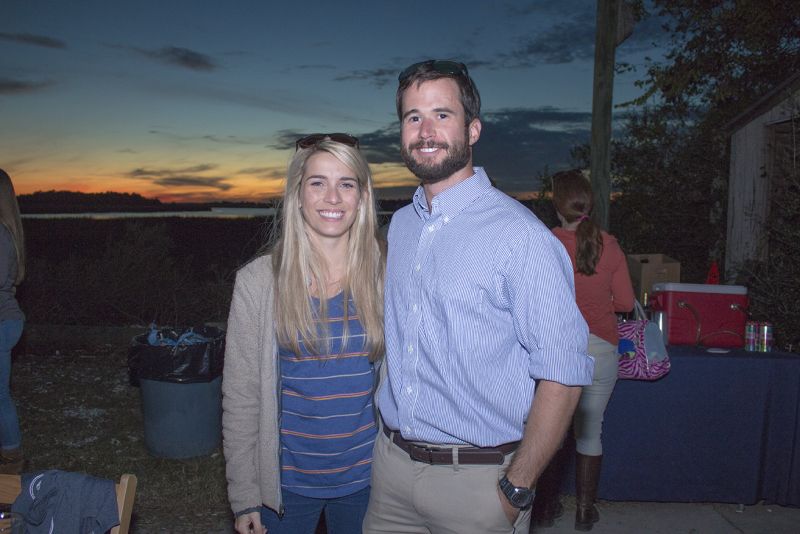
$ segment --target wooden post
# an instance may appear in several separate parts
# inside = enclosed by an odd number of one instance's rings
[[[618,3],[622,0],[597,0],[595,53],[591,134],[591,182],[594,193],[594,221],[603,228],[608,229],[610,196],[611,191],[610,180],[610,149],[612,114],[613,82],[617,33]]]

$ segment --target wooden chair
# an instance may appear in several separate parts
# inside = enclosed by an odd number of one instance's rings
[[[110,534],[128,534],[129,530],[134,501],[135,492],[137,484],[137,479],[135,475],[131,474],[123,474],[116,485],[116,495],[120,524],[110,530]],[[5,504],[10,504],[15,501],[21,490],[21,479],[19,475],[0,474],[0,503]]]

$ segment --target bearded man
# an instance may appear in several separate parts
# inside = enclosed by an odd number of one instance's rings
[[[535,483],[564,437],[583,386],[592,382],[593,360],[587,353],[588,328],[575,303],[573,267],[563,246],[532,212],[492,186],[484,169],[472,165],[472,148],[481,135],[480,95],[464,63],[431,59],[411,66],[400,73],[396,104],[401,126],[401,154],[407,166],[421,181],[411,204],[395,212],[390,225],[385,294],[386,375],[381,382],[376,401],[382,416],[382,429],[375,443],[370,502],[362,530],[368,534],[527,533]]]

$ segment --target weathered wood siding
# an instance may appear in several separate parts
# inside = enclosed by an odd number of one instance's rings
[[[729,177],[729,196],[728,200],[726,254],[725,268],[726,278],[733,278],[743,263],[753,259],[765,259],[768,253],[763,225],[769,212],[770,199],[769,154],[770,126],[790,119],[797,110],[793,103],[800,95],[800,91],[795,91],[794,96],[786,95],[786,98],[734,131],[731,138],[731,155]]]

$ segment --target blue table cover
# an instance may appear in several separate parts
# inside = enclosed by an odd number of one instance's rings
[[[618,382],[606,412],[603,436],[604,459],[599,494],[600,499],[627,501],[694,502],[721,502],[753,504],[762,500],[769,504],[800,506],[800,356],[786,353],[758,353],[735,350],[722,354],[710,353],[703,347],[669,346],[672,371],[657,382],[622,380]],[[570,465],[564,488],[574,491],[574,467]],[[570,464],[573,454],[564,454]],[[571,446],[568,442],[563,452],[568,453]]]

